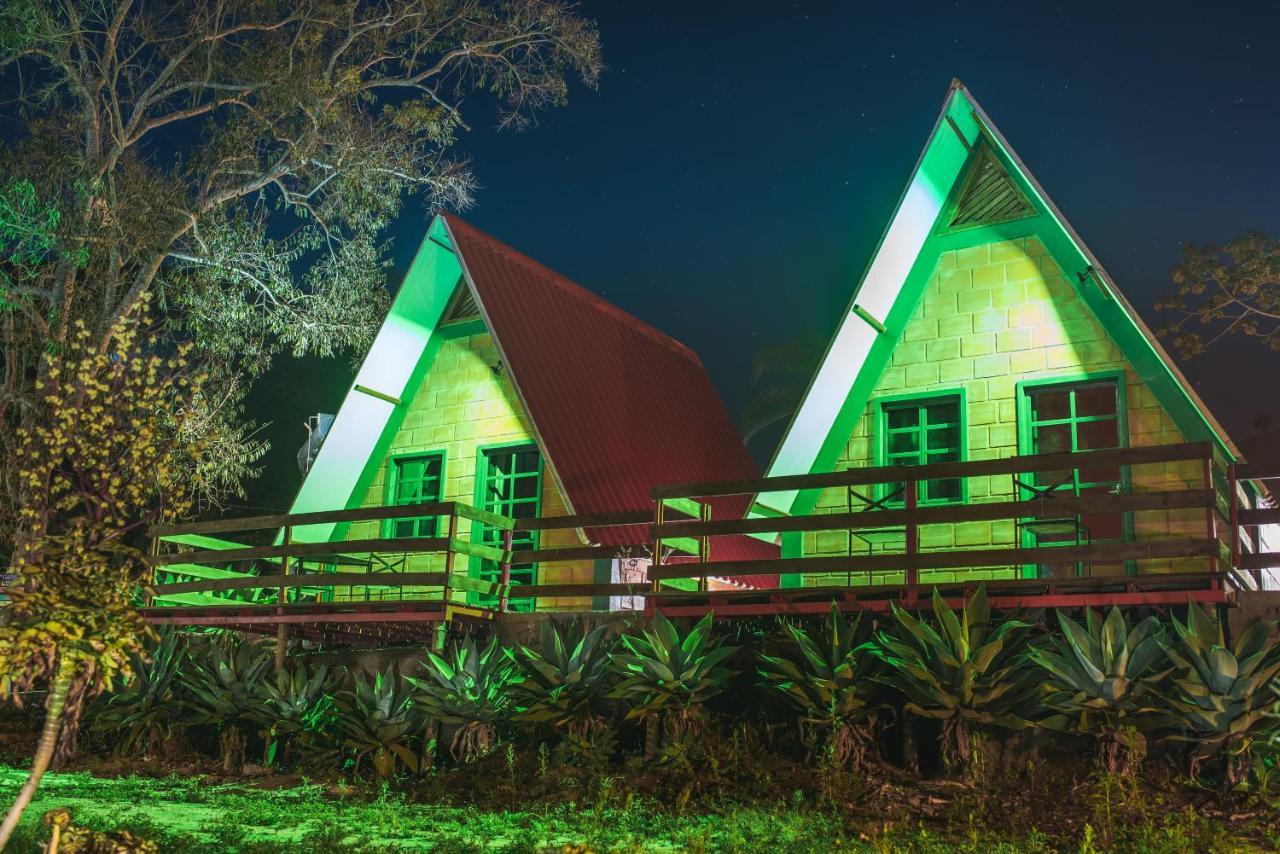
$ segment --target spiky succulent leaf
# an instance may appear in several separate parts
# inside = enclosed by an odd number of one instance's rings
[[[1274,621],[1255,620],[1239,633],[1230,647],[1225,642],[1223,625],[1193,601],[1188,602],[1186,622],[1172,618],[1177,643],[1163,646],[1174,666],[1173,676],[1160,692],[1168,708],[1163,721],[1171,732],[1170,738],[1194,743],[1197,756],[1206,757],[1226,753],[1229,779],[1234,777],[1238,766],[1248,766],[1254,744],[1280,735],[1280,720],[1271,714],[1275,699],[1269,687],[1280,674],[1280,649]]]
[[[656,612],[652,630],[639,635],[624,635],[621,640],[624,651],[612,655],[613,669],[621,679],[607,696],[622,701],[628,708],[626,718],[635,719],[658,713],[677,712],[689,717],[701,716],[705,702],[722,692],[735,672],[720,664],[737,652],[737,648],[725,645],[711,634],[713,616],[709,613],[682,638],[676,628],[661,612]]]
[[[428,718],[443,723],[457,725],[475,724],[491,726],[504,719],[510,711],[511,695],[508,689],[515,675],[515,664],[501,648],[496,637],[482,650],[471,637],[453,646],[444,656],[429,652],[423,667],[425,678],[406,677],[406,681],[416,689],[413,698],[420,712]]]
[[[385,672],[378,672],[371,678],[363,674],[353,674],[351,689],[337,694],[333,730],[338,740],[338,759],[348,759],[359,771],[366,761],[377,778],[391,777],[401,766],[415,772],[419,766],[414,737],[422,723],[406,684],[397,679],[389,666]]]
[[[872,651],[887,664],[885,673],[876,679],[900,692],[906,700],[905,709],[912,714],[944,720],[954,719],[1018,728],[1027,725],[1023,715],[1031,690],[1032,670],[1025,666],[1022,640],[1030,626],[1016,618],[992,619],[984,588],[980,587],[958,618],[935,588],[931,607],[939,628],[916,618],[894,604],[892,610],[895,632],[881,632]]]
[[[517,715],[523,720],[549,723],[557,728],[578,731],[589,728],[606,715],[606,696],[614,674],[609,661],[615,645],[608,635],[608,627],[603,625],[587,633],[577,621],[566,627],[562,636],[560,628],[549,622],[543,625],[539,648],[523,646],[509,653],[517,671],[512,689]]]
[[[116,739],[115,753],[137,752],[149,753],[173,735],[181,720],[179,698],[181,688],[179,674],[185,667],[188,649],[186,635],[167,626],[160,634],[158,642],[146,655],[135,653],[131,656],[131,678],[112,695],[93,723],[96,730],[115,733]]]

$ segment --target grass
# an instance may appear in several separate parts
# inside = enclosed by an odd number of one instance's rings
[[[578,800],[523,811],[415,802],[387,789],[302,782],[280,788],[262,788],[246,782],[216,783],[202,777],[100,777],[81,772],[48,774],[15,837],[11,852],[36,852],[47,835],[40,818],[47,809],[70,808],[77,824],[103,831],[127,829],[158,843],[161,851],[186,852],[561,851],[900,852],[1105,852],[1256,851],[1267,846],[1246,842],[1191,811],[1166,813],[1150,821],[1127,818],[1105,827],[1102,816],[1067,835],[1051,836],[1033,829],[1014,838],[982,823],[991,805],[965,806],[940,827],[902,821],[891,827],[876,823],[882,818],[859,809],[836,814],[808,803],[801,792],[778,804],[720,808],[708,813],[684,813],[619,790],[608,776]],[[0,799],[10,800],[23,781],[24,771],[0,766]],[[1100,789],[1094,796],[1123,801],[1117,794]]]

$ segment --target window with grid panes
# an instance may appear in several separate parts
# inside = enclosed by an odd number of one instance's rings
[[[1026,389],[1029,447],[1030,454],[1045,454],[1119,448],[1124,445],[1120,419],[1120,385],[1114,380],[1099,380],[1057,385],[1037,386]],[[1074,496],[1120,492],[1123,474],[1118,466],[1089,467],[1036,473],[1033,481],[1038,489]],[[1092,541],[1123,539],[1123,515],[1119,513],[1082,514],[1081,521]],[[1052,541],[1051,537],[1040,536],[1041,541]]]
[[[920,465],[931,463],[958,462],[962,459],[961,400],[958,394],[883,404],[881,410],[881,431],[883,446],[883,464],[888,465]],[[960,478],[949,478],[920,482],[918,504],[939,504],[959,501],[962,495]],[[902,506],[904,502],[902,482],[886,485],[883,496],[887,496],[886,506]]]
[[[392,478],[392,504],[397,505],[440,502],[442,494],[443,454],[434,453],[393,459]],[[438,516],[428,516],[416,518],[391,520],[391,536],[395,538],[436,536]]]
[[[483,451],[480,503],[483,510],[516,519],[537,518],[540,512],[542,466],[539,452],[535,444]],[[536,563],[512,563],[509,577],[513,586],[534,583],[536,575]],[[537,547],[536,531],[514,531],[512,539],[512,551],[528,550]],[[479,577],[485,581],[498,582],[502,576],[499,562],[481,559],[479,563]],[[492,526],[478,526],[481,543],[501,548],[503,541],[503,530]],[[508,606],[514,611],[532,611],[534,599],[520,599],[511,595]],[[496,597],[480,596],[479,604],[490,605],[497,603]]]

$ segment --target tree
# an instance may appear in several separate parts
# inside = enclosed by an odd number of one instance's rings
[[[17,94],[14,118],[25,134],[0,153],[0,170],[11,182],[0,187],[0,239],[6,249],[0,285],[0,451],[31,413],[42,352],[63,347],[80,321],[98,353],[112,350],[115,331],[151,294],[162,308],[166,335],[195,344],[190,356],[208,369],[206,426],[230,438],[245,384],[280,350],[324,355],[367,344],[385,307],[384,232],[410,196],[459,209],[469,204],[475,183],[465,163],[449,155],[458,134],[465,130],[463,98],[479,90],[493,96],[499,126],[520,128],[539,110],[565,102],[569,75],[593,85],[601,68],[596,28],[562,0],[171,0],[0,0],[0,73]],[[252,456],[252,441],[242,430],[237,460]],[[10,488],[3,497],[14,507],[18,498]]]
[[[132,600],[148,568],[141,552],[130,544],[130,537],[156,520],[184,515],[202,488],[203,458],[217,443],[192,441],[185,435],[191,419],[199,417],[202,377],[190,373],[184,356],[148,353],[139,320],[130,320],[113,331],[111,351],[99,352],[93,330],[76,321],[63,351],[45,356],[31,414],[14,437],[24,502],[18,519],[13,566],[19,580],[5,589],[11,601],[7,622],[0,629],[0,693],[22,703],[22,694],[46,683],[45,722],[27,781],[0,828],[0,849],[4,846],[52,760],[71,751],[84,702],[131,672],[131,655],[139,652],[147,629]]]
[[[1157,302],[1156,309],[1175,312],[1180,317],[1159,331],[1162,336],[1171,338],[1174,346],[1185,359],[1200,355],[1225,336],[1236,333],[1258,338],[1272,350],[1280,350],[1280,243],[1257,230],[1238,236],[1224,245],[1187,243],[1182,246],[1182,258],[1171,274],[1175,289]]]

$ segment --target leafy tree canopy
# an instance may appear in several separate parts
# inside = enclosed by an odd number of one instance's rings
[[[167,336],[196,343],[191,358],[208,363],[212,421],[235,422],[245,382],[264,369],[275,352],[326,354],[366,346],[386,306],[385,230],[410,198],[461,209],[470,203],[475,183],[465,161],[452,153],[458,135],[468,128],[462,108],[468,94],[485,93],[502,127],[522,127],[540,110],[565,103],[571,76],[593,85],[602,67],[596,28],[562,0],[282,0],[0,0],[0,76],[18,96],[9,111],[22,130],[15,142],[0,149],[0,244],[0,422],[11,428],[29,416],[42,352],[63,347],[77,320],[91,330],[96,348],[109,351],[113,330],[150,295],[157,296]],[[11,430],[0,429],[0,450],[12,450]]]
[[[1280,350],[1280,242],[1260,232],[1252,231],[1237,237],[1223,245],[1186,243],[1183,247],[1182,258],[1171,274],[1175,289],[1157,303],[1157,309],[1174,312],[1179,317],[1160,331],[1185,359],[1199,355],[1225,336],[1235,333],[1258,338],[1272,350]]]

